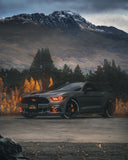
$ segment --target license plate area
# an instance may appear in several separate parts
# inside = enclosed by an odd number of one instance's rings
[[[29,110],[36,110],[36,106],[34,105],[30,105],[29,108]]]

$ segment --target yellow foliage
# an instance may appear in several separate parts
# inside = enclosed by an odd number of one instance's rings
[[[0,78],[0,93],[3,89],[3,81],[1,77]]]
[[[34,91],[35,85],[35,81],[31,76],[30,81],[30,91]]]
[[[33,91],[37,91],[41,90],[41,88],[38,81],[37,80],[35,81],[31,76],[30,81],[30,82],[26,79],[25,78],[24,87],[24,93],[32,92]],[[41,82],[40,83],[41,85]]]
[[[24,93],[27,93],[31,91],[31,89],[30,82],[26,79],[25,78],[24,87]]]
[[[49,86],[50,88],[53,84],[53,80],[51,76],[49,81],[50,81],[48,88]]]
[[[128,113],[128,102],[123,102],[123,100],[121,99],[117,99],[116,97],[116,108],[115,113],[121,114],[125,114]]]
[[[35,88],[34,89],[35,91],[39,91],[40,89],[40,87],[38,81],[36,80]]]
[[[1,77],[0,78],[0,109],[1,113],[5,113],[3,114],[10,113],[17,113],[17,107],[19,102],[18,99],[19,93],[17,88],[15,86],[15,90],[13,90],[11,91],[11,95],[8,95],[7,92],[7,87],[4,87],[4,84]]]

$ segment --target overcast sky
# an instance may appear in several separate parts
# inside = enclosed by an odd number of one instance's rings
[[[37,12],[42,13],[49,14],[56,10],[70,10],[78,13],[82,16],[87,20],[96,25],[101,25],[114,26],[127,32],[128,32],[128,0],[63,0],[14,0],[0,0],[0,17],[5,17],[14,15],[22,13],[33,13]]]

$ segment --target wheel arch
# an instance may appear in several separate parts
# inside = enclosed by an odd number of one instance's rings
[[[104,108],[104,112],[103,116],[109,118],[111,118],[112,117],[114,112],[116,108],[115,98],[109,98],[108,100],[107,98]],[[111,108],[111,112],[109,114],[109,105],[112,104]],[[115,103],[115,104],[114,105],[114,103]]]
[[[78,106],[78,113],[80,111],[79,102],[77,98],[75,97],[70,97],[68,101],[67,104],[69,101],[69,100],[73,100],[77,102]]]
[[[74,97],[69,97],[65,105],[65,112],[63,116],[63,117],[67,119],[76,117],[79,113],[79,105],[77,99]],[[74,101],[77,107],[77,109],[75,113],[75,114],[70,117],[66,114],[66,110],[68,106],[68,103],[70,103],[70,101]]]
[[[107,103],[114,101],[115,101],[115,98],[109,97],[107,97],[105,102],[104,103],[104,109],[105,111],[107,107]]]

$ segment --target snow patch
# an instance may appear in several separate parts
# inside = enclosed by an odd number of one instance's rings
[[[95,29],[95,31],[102,32],[106,32],[104,30],[100,29]]]
[[[74,13],[70,11],[67,11],[68,14],[73,15],[74,15]]]
[[[62,14],[60,14],[59,17],[64,18],[66,18],[66,16]]]
[[[82,30],[86,28],[81,24],[79,24],[79,25]]]

